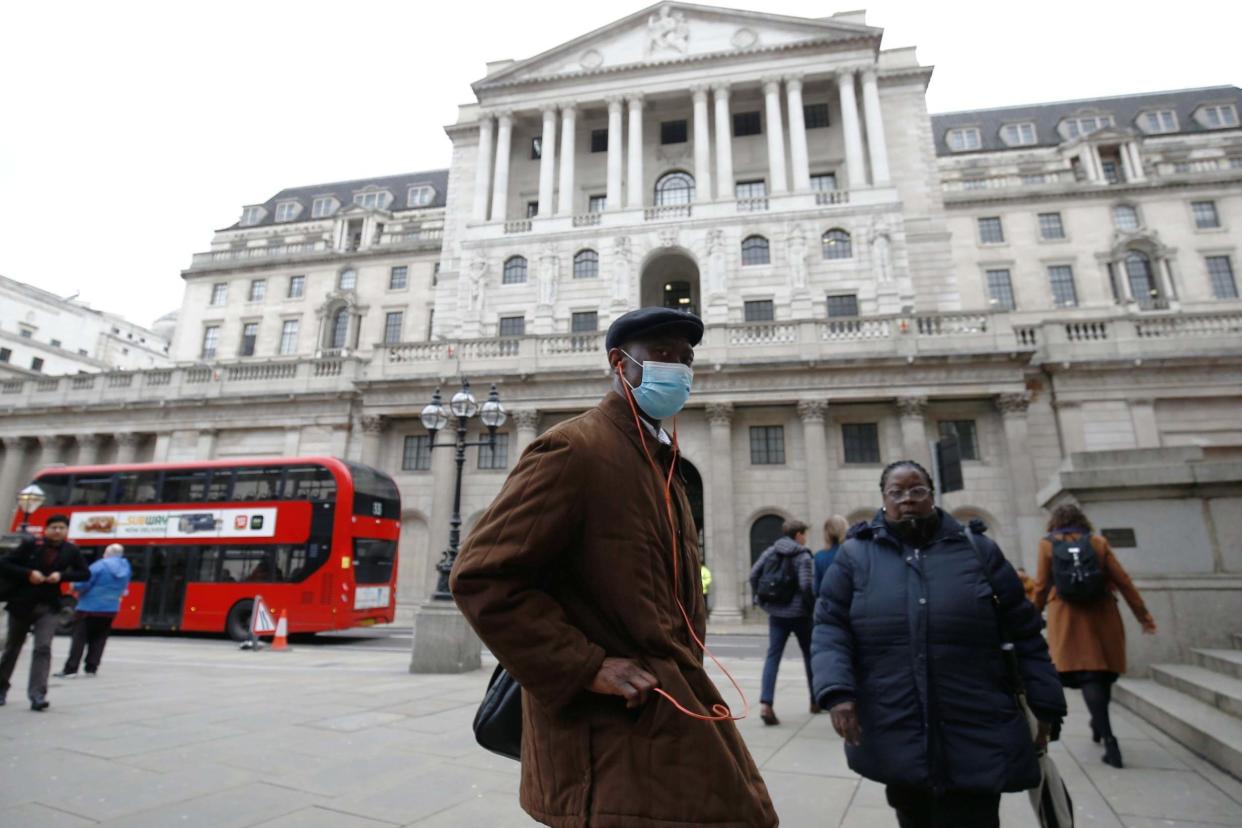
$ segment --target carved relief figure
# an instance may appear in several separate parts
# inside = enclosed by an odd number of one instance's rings
[[[481,309],[483,302],[488,264],[487,260],[483,258],[476,258],[470,263],[467,281],[467,297],[466,306],[469,310],[476,311]]]
[[[787,240],[787,249],[789,258],[790,276],[791,287],[795,290],[801,290],[807,288],[807,267],[806,263],[807,251],[806,235],[802,225],[796,223],[791,226]]]
[[[619,236],[615,238],[612,254],[613,280],[613,301],[623,304],[629,300],[632,251],[630,238],[626,236]]]
[[[877,216],[872,219],[869,236],[871,247],[873,271],[876,281],[881,284],[891,282],[894,277],[892,265],[891,238],[891,230],[888,220],[881,216]]]
[[[659,14],[650,16],[647,25],[649,38],[648,47],[648,53],[653,53],[663,48],[685,54],[688,49],[689,32],[684,13],[672,11],[667,5],[660,9]]]
[[[540,258],[539,293],[539,304],[543,306],[550,306],[555,303],[558,289],[559,275],[559,258],[556,247],[550,243],[543,247]]]

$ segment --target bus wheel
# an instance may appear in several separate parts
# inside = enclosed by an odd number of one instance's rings
[[[231,639],[239,642],[248,639],[250,635],[250,623],[253,612],[253,600],[245,599],[234,605],[227,616],[226,625],[226,632]]]

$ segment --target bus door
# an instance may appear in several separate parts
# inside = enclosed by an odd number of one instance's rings
[[[147,576],[141,622],[142,628],[165,629],[176,629],[181,626],[183,607],[191,555],[198,553],[193,547],[153,546],[148,549]]]

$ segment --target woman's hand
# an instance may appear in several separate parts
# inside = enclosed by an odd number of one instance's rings
[[[1050,723],[1039,720],[1037,733],[1035,739],[1035,745],[1040,752],[1046,752],[1052,728]]]
[[[1157,632],[1157,625],[1153,618],[1150,617],[1141,623],[1143,633],[1147,635],[1155,635]]]
[[[857,746],[861,744],[862,730],[857,718],[855,702],[851,701],[843,701],[831,708],[830,713],[831,722],[836,733],[844,739],[850,746]]]

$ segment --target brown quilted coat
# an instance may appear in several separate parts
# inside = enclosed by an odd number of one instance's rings
[[[760,774],[733,722],[708,723],[688,718],[656,694],[640,709],[627,710],[622,699],[585,691],[605,656],[637,658],[682,705],[702,713],[723,699],[703,669],[702,660],[675,605],[671,533],[664,508],[663,482],[644,456],[628,401],[611,393],[596,408],[550,429],[527,448],[495,501],[470,534],[451,575],[455,602],[486,644],[525,689],[520,804],[534,819],[556,828],[675,828],[682,826],[765,828],[779,824]],[[675,478],[674,491],[680,538],[679,593],[700,637],[705,634],[705,611],[699,578],[697,539],[684,489]],[[647,434],[647,445],[666,470],[672,452]]]

